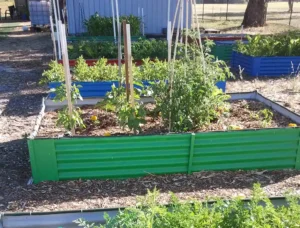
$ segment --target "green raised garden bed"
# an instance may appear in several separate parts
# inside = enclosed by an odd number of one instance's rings
[[[274,169],[300,169],[300,128],[287,128],[209,132],[178,134],[169,134],[141,136],[87,137],[40,138],[36,137],[39,125],[43,116],[44,110],[60,109],[64,104],[53,104],[46,101],[37,125],[34,132],[28,141],[33,178],[35,183],[43,181],[54,181],[76,179],[121,179],[144,176],[150,174],[190,173],[208,170],[235,170]],[[294,121],[300,124],[300,116],[271,101],[256,93],[246,93],[244,94],[230,94],[233,100],[245,99],[256,100],[261,102]],[[87,99],[76,105],[83,105],[96,103],[99,101],[91,101]]]
[[[33,177],[35,183],[49,180],[54,181],[76,179],[99,179],[122,178],[139,177],[152,174],[189,173],[207,170],[235,170],[242,169],[246,170],[257,169],[300,169],[300,129],[271,129],[269,130],[257,130],[226,132],[218,132],[191,134],[183,134],[148,136],[97,138],[73,138],[51,139],[36,139],[28,140]]]

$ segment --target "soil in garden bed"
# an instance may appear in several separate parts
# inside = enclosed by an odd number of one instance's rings
[[[221,115],[219,119],[213,121],[208,125],[194,130],[194,132],[217,131],[251,129],[270,128],[287,127],[292,121],[288,118],[270,109],[261,102],[253,101],[240,100],[238,101],[233,101],[229,103],[229,110]],[[115,113],[95,108],[94,106],[86,106],[81,107],[83,120],[86,127],[85,129],[76,129],[76,134],[82,136],[105,136],[110,135],[114,136],[123,135],[131,135],[134,133],[128,129],[124,129],[118,125],[117,117]],[[142,131],[138,134],[145,135],[164,134],[168,132],[167,128],[163,123],[162,119],[159,115],[159,113],[155,113],[155,104],[147,104],[146,106],[147,110],[146,123],[141,126]],[[38,136],[41,137],[63,137],[65,132],[64,128],[56,126],[57,115],[57,111],[54,111],[46,113],[41,125]],[[91,120],[91,116],[97,116],[98,121],[96,122]]]

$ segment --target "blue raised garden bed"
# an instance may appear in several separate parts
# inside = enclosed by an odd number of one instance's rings
[[[84,98],[103,97],[107,94],[106,93],[111,91],[111,88],[114,83],[117,88],[118,85],[118,81],[105,81],[101,82],[74,82],[73,84],[79,85],[82,87],[80,88],[79,88],[81,96]],[[216,85],[220,90],[221,88],[223,92],[225,92],[226,86],[226,81],[221,81],[216,84]],[[61,85],[61,83],[59,82],[53,82],[49,83],[49,89],[54,89]],[[55,97],[55,94],[56,93],[52,92],[49,94],[49,98],[52,99]],[[145,81],[143,83],[145,86],[150,85],[149,82]]]
[[[244,69],[244,71],[247,75],[255,77],[260,76],[279,76],[295,74],[299,73],[300,56],[274,57],[254,57],[242,54],[238,52],[233,51],[232,55],[231,66],[234,70]]]

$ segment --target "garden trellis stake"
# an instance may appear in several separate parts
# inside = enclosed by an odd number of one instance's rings
[[[61,60],[61,48],[60,33],[58,22],[57,11],[55,0],[52,0],[53,9],[54,13],[55,21],[56,34],[58,45],[58,59]]]
[[[50,16],[50,22],[51,36],[53,43],[53,51],[55,60],[57,60],[57,54],[56,41],[55,36],[53,23],[53,19],[51,15]]]
[[[114,39],[115,45],[117,43],[116,36],[116,28],[115,15],[114,0],[111,0],[112,15],[113,21],[113,29]]]
[[[65,81],[67,100],[69,117],[71,118],[73,114],[73,106],[71,96],[71,77],[69,63],[68,51],[67,46],[67,42],[65,30],[65,25],[60,22],[62,21],[59,21],[58,23],[60,34],[59,32],[62,50],[63,64],[65,76]],[[72,136],[76,135],[75,134],[75,130],[73,126],[71,130]]]

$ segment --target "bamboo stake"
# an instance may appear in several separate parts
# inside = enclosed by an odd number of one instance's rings
[[[67,43],[65,29],[65,25],[61,23],[61,21],[60,20],[58,25],[60,29],[60,34],[62,50],[63,63],[65,76],[66,93],[67,97],[68,109],[69,116],[71,117],[73,113],[73,106],[71,96],[71,77],[69,63],[68,52],[67,47]],[[75,135],[75,131],[74,126],[71,130],[72,137],[73,136]]]
[[[113,29],[114,39],[115,45],[117,42],[116,35],[116,31],[115,16],[115,11],[114,4],[114,0],[111,0],[112,15],[113,19]]]
[[[50,16],[50,22],[51,36],[53,43],[54,57],[56,61],[57,59],[57,52],[56,43],[53,24],[53,19],[51,15]]]
[[[196,1],[194,0],[190,0],[193,2],[194,8],[194,12],[196,16],[196,22],[198,34],[199,44],[201,52],[203,64],[204,71],[206,71],[206,67],[204,53],[202,43],[201,36],[200,27],[198,19],[198,17],[196,9]]]
[[[134,87],[133,83],[132,66],[132,58],[131,43],[131,39],[130,24],[126,24],[126,30],[127,42],[126,46],[127,45],[128,67],[128,75],[130,86],[130,99],[131,107],[134,107]]]
[[[121,24],[119,18],[119,13],[118,0],[115,0],[116,12],[117,21],[118,33],[118,58],[119,74],[119,86],[121,86],[122,80],[122,60],[121,62],[122,56],[121,39],[122,34],[121,33]]]
[[[172,35],[171,30],[172,24],[171,26],[171,21],[168,22],[167,30],[167,34],[168,50],[168,63],[172,62],[171,61],[171,56],[172,52],[171,54],[172,42],[172,37],[173,33]]]
[[[127,101],[129,102],[130,91],[129,90],[129,64],[130,58],[129,60],[128,45],[126,25],[126,21],[123,21],[123,31],[124,47],[125,63],[125,73],[126,93]]]
[[[58,57],[60,61],[62,59],[61,52],[61,47],[60,34],[59,36],[60,32],[58,23],[57,12],[55,1],[56,0],[52,0],[54,13],[55,19],[56,35],[57,40],[58,44]]]
[[[172,33],[172,35],[173,37],[176,22],[177,18],[178,11],[179,7],[179,4],[181,0],[178,0],[176,8],[174,17],[173,22]]]
[[[182,17],[180,28],[181,26],[180,37],[180,42],[182,45],[183,41],[183,37],[182,33],[183,35],[184,20],[183,21],[184,15],[184,10],[182,10],[181,13],[181,19]],[[181,8],[184,9],[183,6],[184,8],[184,1],[181,1]]]
[[[142,34],[144,37],[145,33],[145,29],[144,16],[144,8],[141,9],[142,15]]]
[[[176,58],[177,47],[179,38],[179,29],[177,29],[175,44],[174,53],[171,69],[170,87],[170,106],[172,106],[173,86],[174,74],[174,66]],[[180,11],[178,19],[178,27],[180,26],[182,18],[182,11],[183,9],[181,4],[180,10]],[[169,132],[171,132],[172,126],[171,118],[172,114],[170,110],[169,115]],[[184,0],[179,0],[180,2],[180,3]]]
[[[186,31],[185,38],[185,56],[187,59],[187,52],[188,44],[188,40],[189,24],[189,0],[186,0],[186,29],[185,33]]]
[[[167,23],[169,23],[170,19],[170,0],[168,0],[168,13],[167,18],[168,16]]]

